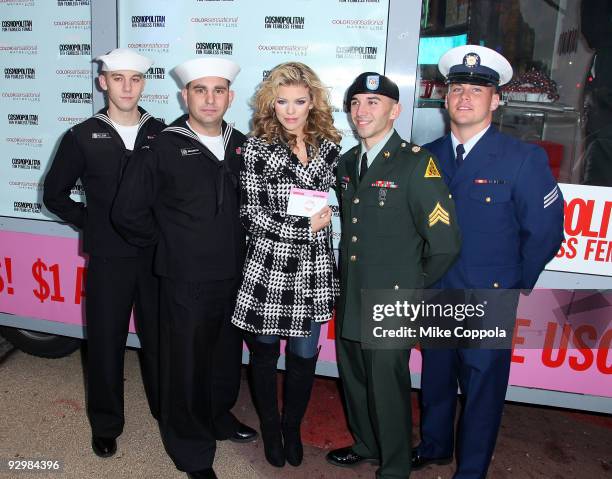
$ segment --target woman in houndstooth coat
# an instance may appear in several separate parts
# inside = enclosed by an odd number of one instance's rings
[[[249,243],[243,277],[232,321],[235,325],[253,334],[251,364],[255,399],[260,418],[266,457],[271,464],[281,467],[286,461],[295,466],[301,464],[303,452],[300,436],[300,424],[310,397],[317,357],[317,348],[321,323],[330,320],[339,290],[335,261],[331,243],[331,209],[327,206],[309,217],[286,214],[291,187],[328,192],[335,182],[335,170],[339,156],[340,133],[334,128],[327,92],[314,72],[304,64],[293,62],[278,65],[261,84],[255,96],[254,132],[245,144],[243,168],[241,172],[241,218],[249,236]],[[282,422],[278,411],[276,387],[276,370],[281,336],[288,338]]]

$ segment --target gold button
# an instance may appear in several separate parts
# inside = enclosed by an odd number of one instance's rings
[[[354,217],[353,219],[352,217],[352,223],[355,224],[358,222],[358,219]]]
[[[384,201],[380,201],[379,204],[380,207],[383,207],[385,203]]]
[[[485,200],[488,204],[489,203],[491,202],[491,197],[486,197]]]
[[[394,285],[394,289],[397,290],[399,290],[399,285],[395,284],[397,285]]]
[[[401,145],[402,148],[405,148],[406,147],[406,143],[404,142],[402,142]]]
[[[360,199],[358,198],[354,198],[353,201],[354,204],[358,204],[360,201]]]
[[[452,199],[452,194],[450,194],[448,195],[449,199]]]
[[[499,288],[499,284],[498,282],[494,282],[493,285],[494,288]]]
[[[354,243],[356,243],[358,240],[357,236],[352,236],[351,241]]]
[[[356,255],[352,255],[350,258],[351,261],[354,262],[358,259],[357,258]]]

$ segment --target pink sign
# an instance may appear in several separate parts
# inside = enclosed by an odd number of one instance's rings
[[[529,296],[521,296],[514,339],[515,349],[513,353],[510,381],[511,385],[608,397],[612,397],[612,294],[608,292],[548,290],[534,290]],[[84,258],[78,255],[78,241],[74,239],[4,231],[0,231],[0,311],[20,316],[78,325],[83,324],[83,306],[86,269]],[[323,326],[320,341],[321,348],[320,361],[336,362],[333,321]],[[421,371],[421,355],[416,349],[411,355],[410,370],[417,373]]]
[[[77,325],[83,324],[86,270],[84,258],[79,255],[77,239],[7,231],[0,231],[0,311],[26,317]],[[135,332],[133,320],[130,325],[130,331]]]

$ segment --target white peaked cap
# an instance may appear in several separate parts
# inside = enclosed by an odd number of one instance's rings
[[[147,72],[154,62],[154,61],[128,48],[117,48],[104,55],[99,56],[94,60],[102,62],[102,71],[114,71],[125,70],[136,71],[143,74]]]
[[[227,79],[231,84],[240,71],[240,66],[236,63],[228,59],[216,57],[207,57],[189,60],[175,67],[175,72],[184,87],[190,82],[199,78],[206,77],[218,77]]]
[[[513,74],[513,70],[510,64],[506,58],[495,50],[479,45],[463,45],[451,49],[442,55],[439,61],[438,66],[440,72],[446,78],[448,83],[458,83],[477,84],[499,86],[506,84],[512,79]]]

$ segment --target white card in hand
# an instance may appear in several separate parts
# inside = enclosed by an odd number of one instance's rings
[[[327,205],[328,196],[328,192],[324,192],[315,190],[302,189],[294,187],[291,187],[289,200],[287,208],[287,214],[292,215],[310,217]]]

